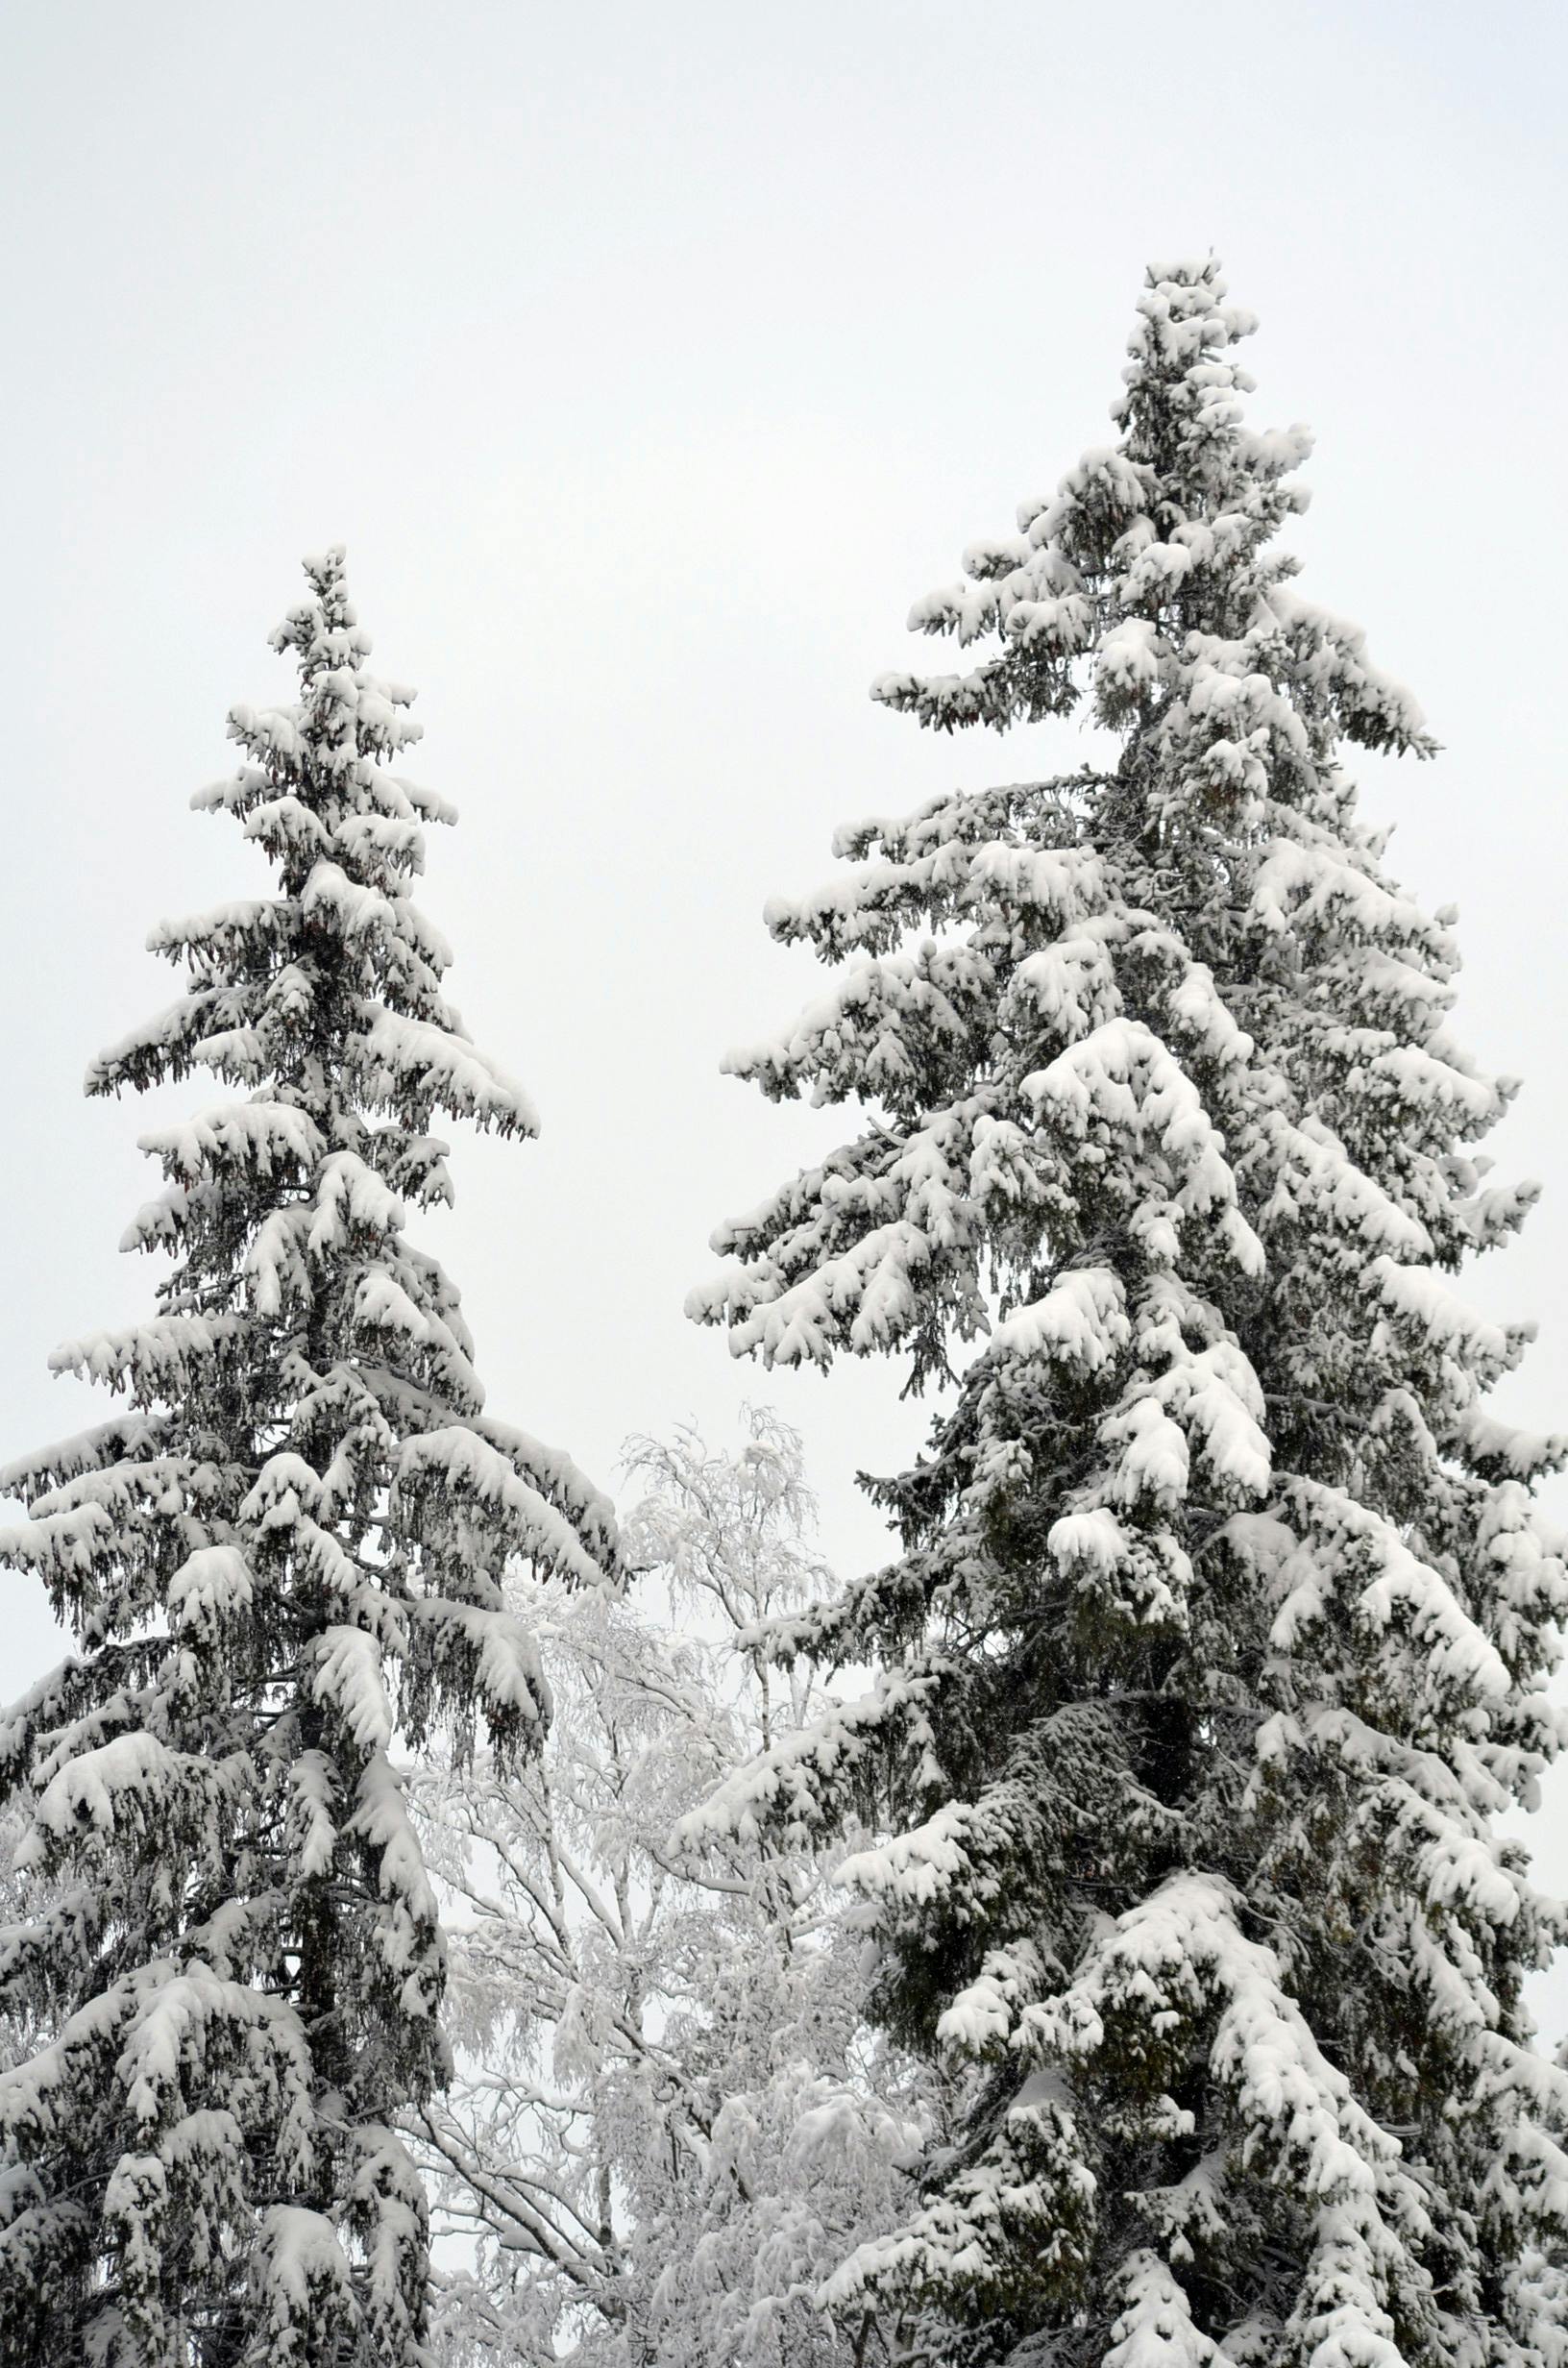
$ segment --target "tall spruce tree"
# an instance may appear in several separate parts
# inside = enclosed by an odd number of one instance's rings
[[[873,1684],[724,1788],[706,1821],[813,1830],[857,1812],[888,1837],[848,1862],[880,1946],[879,2009],[897,2031],[970,2065],[964,2143],[932,2166],[920,2215],[844,2266],[829,2295],[901,2294],[919,2357],[1191,2368],[1224,2358],[1330,2368],[1468,2368],[1562,2357],[1560,2080],[1533,2050],[1520,1988],[1560,1932],[1494,1816],[1533,1794],[1560,1724],[1544,1690],[1568,1589],[1529,1491],[1562,1446],[1508,1428],[1483,1402],[1529,1335],[1472,1314],[1445,1277],[1517,1223],[1532,1194],[1484,1188],[1473,1144],[1507,1101],[1449,1037],[1455,945],[1390,879],[1335,756],[1338,745],[1433,754],[1414,703],[1368,662],[1360,632],[1301,599],[1273,537],[1306,498],[1291,480],[1309,437],[1249,430],[1235,345],[1251,328],[1210,261],[1147,274],[1112,448],[1093,452],[910,624],[991,646],[967,675],[884,677],[872,695],[940,729],[1084,714],[1120,737],[1115,761],[854,825],[835,844],[852,867],[819,896],[768,908],[774,937],[810,942],[839,974],[789,1035],[725,1064],[771,1095],[870,1105],[858,1133],[715,1240],[730,1261],[690,1310],[769,1363],[907,1350],[915,1382],[953,1384],[916,1468],[871,1488],[897,1523],[903,1551],[844,1598],[774,1628],[772,1651],[873,1667]]]
[[[373,678],[336,550],[306,564],[310,593],[272,636],[301,672],[297,704],[230,714],[245,765],[194,802],[233,816],[277,869],[276,892],[155,930],[151,946],[190,970],[182,999],[92,1066],[87,1091],[106,1095],[209,1070],[238,1097],[144,1136],[166,1188],[134,1221],[124,1246],[173,1253],[151,1321],[69,1344],[53,1361],[122,1394],[124,1414],[0,1475],[29,1501],[29,1522],[0,1539],[3,1560],[42,1579],[78,1649],[12,1711],[0,1731],[0,1787],[30,1797],[34,1913],[0,1934],[0,1994],[44,2041],[0,2079],[0,2359],[15,2368],[408,2368],[426,2356],[427,2208],[392,2117],[443,2080],[444,1941],[393,1751],[441,1726],[464,1748],[480,1715],[502,1759],[536,1746],[549,1705],[531,1639],[504,1607],[500,1576],[508,1555],[594,1585],[615,1557],[610,1510],[565,1458],[486,1416],[455,1289],[404,1233],[404,1211],[451,1199],[438,1113],[510,1136],[536,1128],[523,1093],[471,1045],[440,987],[450,953],[410,899],[427,826],[453,812],[387,768],[419,734],[407,691]]]

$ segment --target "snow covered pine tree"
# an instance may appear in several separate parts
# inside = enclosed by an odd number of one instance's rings
[[[41,1575],[79,1649],[9,1714],[0,1741],[0,1786],[29,1788],[39,1913],[0,1935],[3,1993],[43,2023],[51,2041],[0,2079],[0,2358],[12,2368],[405,2368],[426,2356],[427,2203],[390,2119],[442,2080],[443,1936],[390,1746],[439,1726],[470,1739],[478,1710],[502,1753],[532,1749],[549,1707],[531,1640],[504,1608],[499,1575],[508,1554],[593,1585],[614,1558],[610,1509],[563,1457],[486,1417],[454,1288],[404,1236],[404,1207],[450,1199],[438,1110],[510,1135],[535,1131],[527,1098],[470,1044],[439,987],[450,955],[409,899],[425,825],[453,811],[385,768],[418,734],[406,692],[372,678],[336,549],[306,566],[310,594],[272,637],[300,662],[299,704],[230,715],[248,763],[195,803],[233,814],[279,869],[279,892],[155,930],[153,948],[191,967],[184,999],[93,1065],[89,1092],[146,1087],[204,1066],[246,1097],[145,1136],[167,1179],[125,1244],[176,1256],[152,1321],[67,1345],[53,1361],[125,1394],[124,1416],[9,1470],[32,1516],[0,1542],[8,1564]]]
[[[966,2141],[932,2167],[920,2215],[846,2262],[828,2293],[902,2295],[919,2357],[1180,2368],[1223,2358],[1329,2368],[1441,2368],[1561,2358],[1561,2083],[1531,2045],[1520,1986],[1559,1933],[1492,1815],[1532,1792],[1559,1728],[1543,1690],[1566,1593],[1528,1484],[1561,1449],[1489,1417],[1482,1397],[1527,1339],[1469,1313],[1443,1276],[1518,1222],[1531,1193],[1484,1189],[1465,1149],[1506,1105],[1447,1036],[1455,946],[1386,876],[1335,748],[1433,752],[1414,703],[1367,661],[1360,632],[1301,600],[1270,538],[1306,497],[1290,482],[1309,437],[1247,429],[1235,345],[1251,328],[1210,262],[1148,273],[1112,449],[1091,452],[1011,538],[969,551],[967,582],[919,604],[914,628],[998,643],[968,676],[883,678],[873,696],[937,728],[1089,713],[1122,742],[1113,768],[931,802],[839,835],[854,869],[816,898],[769,907],[770,929],[847,966],[784,1040],[729,1059],[772,1097],[865,1098],[874,1113],[858,1136],[715,1239],[731,1262],[691,1309],[770,1362],[908,1348],[916,1382],[947,1379],[954,1344],[984,1335],[916,1468],[875,1489],[900,1525],[901,1559],[773,1635],[773,1650],[876,1668],[873,1686],[716,1795],[709,1823],[815,1828],[855,1804],[893,1837],[846,1865],[882,1944],[881,2007],[894,2027],[971,2064]]]

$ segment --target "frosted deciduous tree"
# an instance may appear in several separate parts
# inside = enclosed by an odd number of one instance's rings
[[[125,1403],[110,1422],[9,1468],[31,1517],[0,1541],[4,1561],[41,1579],[77,1649],[9,1714],[0,1734],[0,1784],[29,1788],[32,1821],[16,1861],[34,1884],[32,1912],[0,1935],[0,1995],[40,2042],[0,2078],[0,2361],[90,2361],[94,2368],[408,2368],[426,2357],[427,2203],[393,2119],[443,2079],[444,1940],[393,1746],[443,1729],[465,1750],[479,1720],[502,1762],[536,1749],[549,1705],[534,1645],[502,1596],[506,1557],[592,1587],[614,1556],[610,1510],[563,1456],[486,1416],[455,1289],[405,1232],[405,1211],[451,1198],[438,1116],[527,1136],[536,1123],[522,1092],[471,1045],[441,989],[450,954],[410,897],[428,826],[453,811],[391,769],[418,733],[406,691],[373,678],[336,550],[307,563],[308,595],[272,637],[300,669],[295,703],[230,715],[244,765],[195,802],[234,818],[275,867],[275,891],[155,929],[152,947],[189,970],[181,999],[93,1064],[87,1090],[106,1095],[210,1071],[233,1097],[144,1136],[165,1187],[133,1222],[125,1246],[173,1256],[150,1320],[60,1349],[55,1366],[107,1384]]]
[[[1296,509],[1307,434],[1250,429],[1237,345],[1251,327],[1209,262],[1148,273],[1111,447],[1094,451],[910,621],[985,651],[968,673],[883,678],[873,696],[937,729],[1085,715],[1117,738],[1105,763],[854,825],[836,843],[848,868],[821,894],[769,908],[774,936],[812,944],[836,975],[792,1031],[727,1063],[770,1095],[870,1105],[843,1146],[715,1239],[730,1263],[692,1310],[769,1363],[907,1351],[916,1381],[953,1385],[917,1467],[878,1487],[903,1550],[844,1597],[774,1626],[773,1654],[871,1666],[870,1688],[722,1788],[697,1827],[815,1838],[856,1805],[891,1835],[845,1867],[877,1921],[880,2010],[894,2029],[968,2067],[962,2142],[930,2164],[923,2208],[839,2269],[829,2299],[874,2294],[946,2323],[930,2356],[1195,2368],[1224,2358],[1361,2368],[1558,2359],[1564,2187],[1560,2081],[1534,2050],[1520,1989],[1559,1932],[1495,1813],[1532,1797],[1560,1726],[1545,1690],[1566,1590],[1530,1488],[1562,1447],[1499,1421],[1484,1401],[1529,1335],[1474,1314],[1449,1277],[1518,1223],[1531,1193],[1486,1186],[1475,1144],[1511,1091],[1478,1073],[1449,1034],[1456,945],[1394,882],[1338,762],[1341,743],[1426,757],[1434,748],[1411,698],[1372,666],[1360,631],[1301,598],[1275,533]]]
[[[738,1453],[709,1447],[694,1433],[633,1444],[645,1494],[623,1533],[647,1594],[641,1607],[547,1584],[525,1598],[559,1709],[545,1754],[512,1773],[480,1755],[470,1772],[421,1777],[415,1806],[431,1829],[429,1859],[450,1883],[457,2081],[422,2114],[441,2221],[472,2242],[475,2271],[451,2277],[438,2325],[447,2360],[538,2364],[567,2356],[598,2368],[839,2368],[886,2356],[882,2312],[862,2298],[837,2319],[818,2307],[818,2289],[847,2249],[896,2225],[911,2161],[941,2108],[931,2080],[865,2025],[859,1936],[847,1924],[820,1854],[727,1840],[701,1856],[674,1848],[675,1823],[768,1736],[788,1732],[816,1707],[806,1674],[761,1670],[744,1640],[750,1624],[799,1602],[822,1574],[803,1536],[810,1510],[796,1435],[758,1409]]]

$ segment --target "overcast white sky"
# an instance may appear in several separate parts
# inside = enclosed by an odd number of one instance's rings
[[[320,7],[56,1],[12,11],[0,56],[6,232],[6,868],[0,952],[0,1455],[74,1428],[105,1410],[44,1367],[55,1342],[144,1311],[154,1275],[114,1245],[156,1177],[133,1147],[152,1110],[83,1101],[86,1060],[178,987],[140,949],[157,918],[257,888],[260,860],[185,800],[232,762],[221,730],[230,702],[288,695],[264,633],[297,593],[299,554],[341,537],[380,665],[422,687],[421,776],[459,803],[460,828],[435,839],[424,901],[458,949],[454,990],[474,1034],[529,1086],[546,1122],[537,1146],[458,1145],[458,1213],[426,1232],[464,1290],[493,1403],[610,1479],[623,1435],[692,1413],[722,1433],[744,1394],[769,1394],[806,1431],[831,1554],[847,1569],[880,1550],[851,1475],[907,1453],[922,1425],[888,1367],[765,1380],[680,1316],[715,1221],[758,1198],[833,1128],[718,1077],[720,1052],[786,1020],[817,975],[760,928],[764,897],[821,879],[840,819],[1073,761],[1070,729],[937,741],[867,702],[871,675],[908,660],[906,607],[1107,430],[1142,263],[1215,247],[1237,296],[1259,311],[1257,419],[1315,426],[1314,508],[1296,532],[1313,597],[1367,624],[1378,659],[1413,685],[1447,751],[1437,766],[1361,765],[1367,808],[1398,825],[1394,867],[1431,901],[1461,905],[1467,1039],[1528,1087],[1494,1149],[1550,1188],[1526,1239],[1474,1284],[1488,1308],[1540,1315],[1541,1344],[1507,1402],[1544,1426],[1568,1420],[1561,679],[1565,171],[1560,129],[1568,12],[1545,2],[1073,6],[876,0]],[[57,1650],[40,1607],[11,1577],[0,1620],[0,1699]],[[1568,1888],[1568,1783],[1539,1836],[1546,1876]]]

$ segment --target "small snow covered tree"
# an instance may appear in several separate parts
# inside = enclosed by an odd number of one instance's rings
[[[1472,1144],[1507,1100],[1450,1039],[1455,945],[1390,879],[1335,756],[1338,745],[1432,754],[1415,704],[1368,662],[1360,631],[1300,599],[1272,538],[1305,498],[1291,479],[1310,439],[1247,428],[1236,345],[1251,327],[1209,262],[1147,275],[1113,447],[1093,452],[1005,538],[966,554],[967,581],[918,604],[912,626],[992,646],[967,675],[885,677],[873,695],[939,729],[1089,714],[1120,750],[1064,777],[932,802],[839,835],[852,868],[819,896],[769,908],[771,930],[843,967],[792,1033],[726,1064],[772,1095],[870,1104],[861,1131],[715,1241],[730,1264],[691,1308],[770,1363],[907,1349],[916,1381],[953,1385],[917,1468],[874,1488],[901,1531],[902,1554],[843,1597],[776,1627],[773,1652],[873,1667],[871,1689],[723,1788],[698,1824],[813,1837],[854,1804],[890,1836],[847,1863],[881,1935],[880,2010],[895,2030],[969,2066],[962,2143],[931,2163],[922,2210],[843,2266],[828,2296],[901,2299],[920,2356],[1199,2368],[1219,2358],[1337,2368],[1560,2359],[1561,2084],[1532,2046],[1520,1988],[1559,1933],[1494,1814],[1532,1797],[1560,1723],[1544,1691],[1566,1588],[1529,1485],[1562,1450],[1491,1417],[1483,1397],[1529,1334],[1479,1320],[1444,1278],[1517,1223],[1531,1193],[1483,1188]]]
[[[454,1288],[404,1233],[405,1210],[450,1199],[438,1113],[511,1135],[535,1130],[524,1095],[469,1043],[440,986],[450,955],[410,898],[427,825],[453,815],[386,765],[419,735],[406,692],[371,677],[337,550],[306,564],[310,592],[272,637],[301,672],[297,704],[230,715],[246,764],[195,803],[233,815],[277,868],[276,892],[155,930],[152,947],[190,970],[183,999],[92,1066],[88,1092],[148,1087],[206,1068],[236,1097],[143,1137],[166,1179],[125,1243],[174,1256],[152,1320],[69,1344],[53,1361],[122,1394],[123,1415],[3,1474],[31,1517],[0,1540],[4,1561],[43,1580],[78,1648],[0,1727],[0,1787],[29,1788],[33,1818],[17,1862],[37,1872],[34,1912],[0,1935],[0,1995],[46,2039],[0,2079],[0,2361],[138,2368],[406,2368],[426,2357],[427,2202],[393,2118],[443,2078],[444,1939],[392,1747],[445,1730],[463,1753],[480,1717],[502,1760],[535,1749],[549,1707],[533,1642],[502,1602],[506,1557],[592,1587],[614,1560],[611,1512],[564,1457],[487,1417]]]
[[[740,1452],[711,1449],[693,1432],[633,1443],[633,1468],[648,1490],[623,1529],[627,1559],[644,1571],[645,1605],[517,1582],[558,1707],[551,1740],[539,1760],[509,1773],[481,1753],[463,1774],[421,1773],[414,1796],[433,1866],[450,1885],[456,2080],[422,2115],[439,2224],[473,2240],[475,2272],[450,2277],[434,2331],[444,2361],[538,2364],[566,2356],[593,2368],[814,2368],[882,2357],[877,2310],[861,2302],[837,2322],[815,2306],[818,2289],[845,2251],[894,2227],[912,2193],[907,2171],[941,2102],[918,2064],[866,2027],[858,1936],[828,1886],[823,1857],[724,1839],[704,1855],[675,1850],[672,1828],[767,1737],[787,1732],[817,1706],[803,1668],[780,1682],[743,1642],[749,1625],[804,1600],[822,1574],[802,1535],[810,1512],[796,1436],[764,1410],[751,1410]]]

